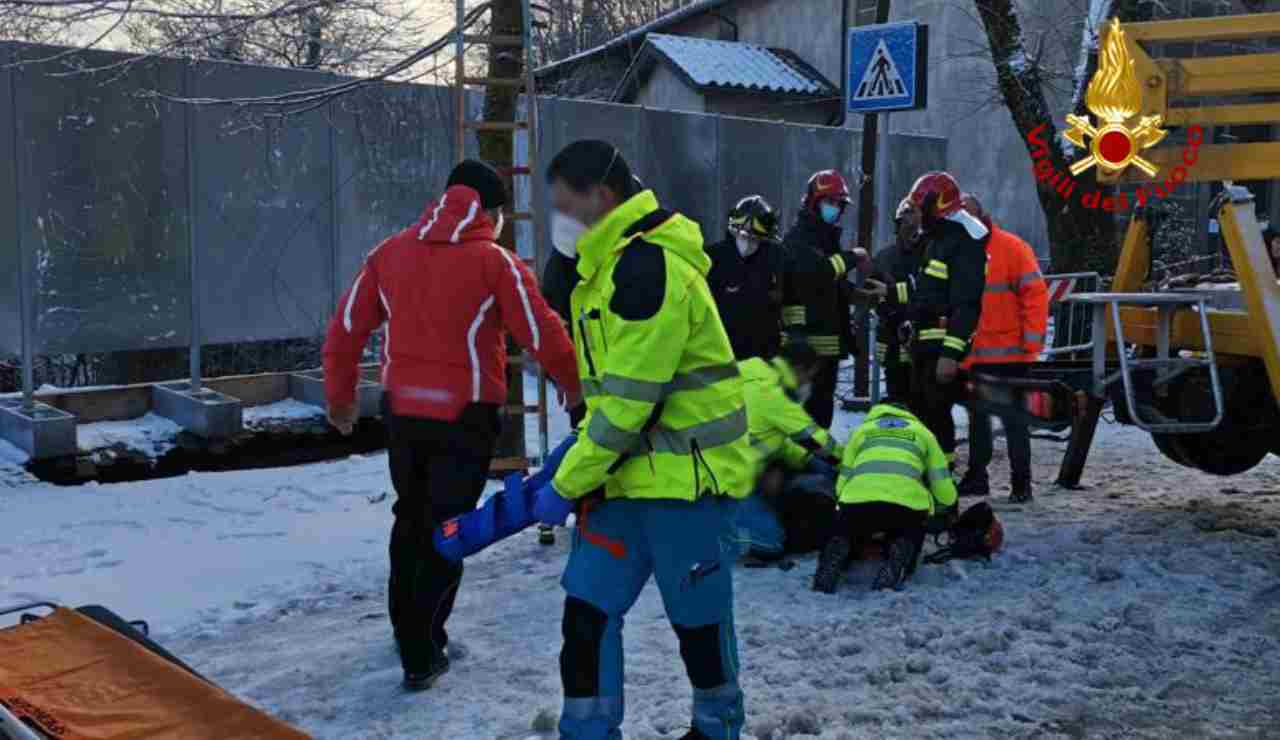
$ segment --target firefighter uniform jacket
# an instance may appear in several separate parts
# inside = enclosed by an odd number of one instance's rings
[[[920,251],[916,249],[905,249],[896,242],[874,255],[872,271],[873,276],[885,284],[894,298],[883,301],[877,305],[876,310],[879,321],[877,329],[877,355],[882,365],[896,357],[897,362],[910,363],[909,349],[900,341],[900,329],[906,318],[906,304],[916,279],[916,272],[919,265]]]
[[[578,498],[603,487],[608,498],[693,500],[707,494],[744,498],[752,489],[748,420],[740,375],[705,278],[710,266],[698,225],[683,216],[660,210],[653,192],[645,190],[624,202],[584,233],[577,242],[579,282],[571,296],[574,342],[587,410],[579,438],[566,455],[552,483],[564,498]]]
[[[1035,362],[1044,346],[1049,304],[1047,287],[1039,269],[1038,261],[1032,248],[1017,236],[994,225],[987,245],[988,271],[980,321],[971,352],[963,365],[1027,362]]]
[[[751,447],[756,457],[754,469],[758,476],[768,462],[776,460],[793,470],[802,469],[816,451],[836,461],[842,457],[843,447],[836,443],[828,431],[817,426],[801,404],[792,395],[798,386],[795,373],[785,360],[778,358],[768,361],[758,358],[752,358],[738,363],[744,382],[744,394],[748,416]]]
[[[959,361],[967,354],[970,342],[978,326],[984,293],[987,258],[985,245],[990,235],[988,229],[977,219],[962,210],[939,221],[928,235],[913,286],[899,282],[888,294],[887,301],[892,305],[906,305],[906,319],[912,322],[915,330],[914,351],[940,351],[943,356]]]
[[[845,291],[847,271],[856,267],[839,252],[840,229],[826,224],[808,212],[801,214],[796,224],[785,236],[782,266],[782,306],[783,344],[793,339],[807,341],[821,357],[839,358],[848,355],[852,345],[849,324],[849,301]]]
[[[743,258],[732,237],[706,248],[712,264],[707,280],[737,360],[753,357],[770,358],[778,352],[780,340],[780,309],[778,287],[780,247],[765,241],[751,256]]]
[[[946,508],[956,504],[957,492],[946,458],[935,437],[917,418],[907,411],[892,405],[881,404],[872,408],[862,425],[857,428],[845,447],[837,485],[839,503],[843,505],[874,502],[891,503],[917,511],[935,512],[938,507]]]

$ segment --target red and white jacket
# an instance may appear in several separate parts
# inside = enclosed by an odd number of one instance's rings
[[[502,404],[506,403],[506,330],[538,359],[561,389],[576,395],[580,389],[573,344],[561,322],[539,292],[535,278],[519,257],[494,243],[494,227],[474,190],[456,184],[427,208],[418,224],[391,237],[370,252],[349,290],[344,294],[330,323],[323,351],[327,402],[334,408],[354,404],[359,359],[372,331],[386,323],[381,379],[395,415],[455,420],[467,404],[475,402]]]

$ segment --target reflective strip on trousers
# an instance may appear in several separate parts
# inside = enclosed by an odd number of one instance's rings
[[[901,304],[907,304],[909,301],[908,283],[904,282],[898,282],[896,285],[898,301]]]
[[[949,278],[949,268],[947,264],[939,260],[930,260],[925,269],[925,274],[939,279],[946,280]]]
[[[740,703],[743,692],[735,681],[712,689],[693,689],[693,722],[697,725],[722,727],[726,732],[739,727],[742,720]]]
[[[640,402],[655,403],[676,392],[703,389],[723,380],[739,376],[737,365],[727,365],[709,366],[675,375],[671,381],[664,383],[634,379],[607,373],[602,379],[583,379],[582,384],[584,396],[588,398],[600,395],[607,395]]]
[[[917,339],[924,340],[939,340],[945,338],[946,334],[944,329],[926,329],[918,331],[917,335]]]
[[[623,717],[623,697],[599,697],[565,698],[563,703],[562,716],[567,719],[578,720],[604,719],[608,720]]]
[[[830,257],[829,260],[838,278],[843,276],[847,271],[845,263],[842,256],[837,254]]]
[[[968,347],[968,340],[955,337],[946,336],[943,341],[944,346],[948,348],[963,352]]]
[[[690,455],[694,441],[704,450],[732,443],[747,434],[747,414],[745,408],[740,408],[726,416],[678,430],[660,426],[655,429],[650,436],[652,452]],[[634,453],[643,454],[649,451],[642,432],[631,432],[616,426],[598,409],[593,412],[586,436],[598,445],[619,454]]]
[[[922,469],[908,463],[893,461],[869,461],[852,467],[841,466],[839,470],[841,476],[853,478],[860,475],[877,474],[899,475],[907,477],[913,480],[918,480],[925,474]]]
[[[805,324],[807,316],[807,310],[805,306],[801,305],[791,305],[789,306],[784,306],[782,310],[782,320],[785,325],[801,325]]]

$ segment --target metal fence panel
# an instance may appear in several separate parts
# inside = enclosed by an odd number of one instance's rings
[[[556,117],[543,125],[559,129],[556,133],[560,141],[560,148],[580,139],[598,139],[606,141],[616,146],[633,170],[637,170],[644,153],[644,145],[641,140],[642,126],[641,109],[635,106],[628,106],[569,100],[558,100]],[[547,151],[547,162],[559,152]]]
[[[899,202],[909,192],[911,187],[919,176],[929,171],[946,169],[946,159],[947,139],[939,137],[905,134],[893,134],[891,138],[891,151],[889,177],[889,189],[883,228],[888,229]],[[882,248],[885,244],[877,244],[876,248]]]
[[[155,60],[100,74],[53,78],[48,73],[66,71],[65,62],[29,67],[14,76],[19,132],[17,159],[22,194],[21,235],[27,254],[36,260],[34,350],[39,353],[92,352],[177,346],[187,341],[189,295],[183,112],[180,106],[131,94],[137,90],[182,90],[182,62]],[[99,66],[116,61],[119,56],[89,51],[68,62]],[[29,57],[57,50],[26,46],[23,53]]]
[[[782,175],[785,159],[784,126],[736,118],[719,118],[717,143],[722,210],[715,221],[717,234],[726,227],[725,217],[729,208],[743,197],[754,194],[761,195],[776,208],[782,208],[784,199],[793,198],[786,193]],[[783,221],[784,230],[788,222]]]
[[[441,193],[454,160],[455,138],[442,132],[452,132],[454,99],[449,88],[395,84],[369,88],[333,103],[334,178],[337,244],[334,293],[339,296],[349,285],[366,254],[383,239],[417,221],[427,203]]]
[[[837,169],[848,179],[856,202],[856,180],[854,173],[853,146],[853,132],[846,129],[839,129],[784,125],[784,131],[786,168],[782,171],[785,182],[785,197],[782,207],[785,224],[793,223],[798,213],[808,180],[815,172],[826,169]],[[846,241],[856,232],[857,216],[855,202],[846,212],[842,225],[845,230]]]
[[[279,121],[249,121],[232,108],[212,107],[198,109],[194,125],[198,270],[202,341],[212,344],[314,336],[322,331],[333,306],[333,259],[331,139],[325,109]],[[331,85],[335,77],[266,68],[248,70],[238,65],[204,64],[189,70],[189,88],[195,97],[217,98],[270,95]]]
[[[6,111],[0,115],[0,179],[0,355],[18,355],[21,350],[21,308],[20,304],[18,227],[17,194],[14,186],[16,161],[14,121],[12,110],[13,95],[12,78],[14,71],[0,67],[0,110]],[[0,43],[0,64],[8,64],[13,50],[9,44]]]
[[[716,119],[711,116],[656,110],[640,110],[643,119],[642,154],[632,164],[646,185],[653,190],[664,207],[681,213],[700,224],[706,242],[718,241],[723,233],[724,214],[722,210],[717,171],[718,151]]]

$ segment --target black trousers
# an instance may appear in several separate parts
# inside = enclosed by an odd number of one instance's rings
[[[463,572],[462,564],[452,564],[438,554],[431,539],[436,525],[475,508],[484,489],[500,425],[497,405],[472,403],[456,420],[449,421],[388,415],[388,450],[390,471],[397,498],[393,507],[394,521],[390,541],[389,613],[406,672],[425,672],[433,655],[449,642],[444,626],[451,612]]]
[[[859,554],[875,534],[884,533],[887,543],[899,538],[906,538],[914,546],[914,555],[907,571],[908,575],[914,572],[922,549],[926,533],[927,511],[919,511],[895,504],[884,502],[869,502],[853,504],[841,504],[836,515],[833,536],[845,536],[852,545],[851,552]]]
[[[900,346],[896,344],[890,344],[886,346],[882,368],[888,396],[885,400],[906,403],[911,403],[912,371],[912,364],[902,359]]]
[[[1030,429],[1018,419],[1001,416],[1001,423],[1005,431],[1012,479],[1030,481],[1031,469]],[[985,472],[993,457],[993,441],[992,418],[990,414],[970,411],[969,445],[969,470]]]
[[[834,357],[819,359],[818,371],[812,382],[811,397],[805,402],[805,408],[810,416],[820,427],[829,428],[833,420],[835,397],[839,364],[840,360]]]
[[[946,385],[939,384],[936,377],[937,363],[941,356],[938,350],[929,348],[919,351],[913,351],[911,369],[911,410],[936,437],[949,462],[953,460],[956,444],[956,433],[952,412],[960,391],[960,384],[958,379]]]

